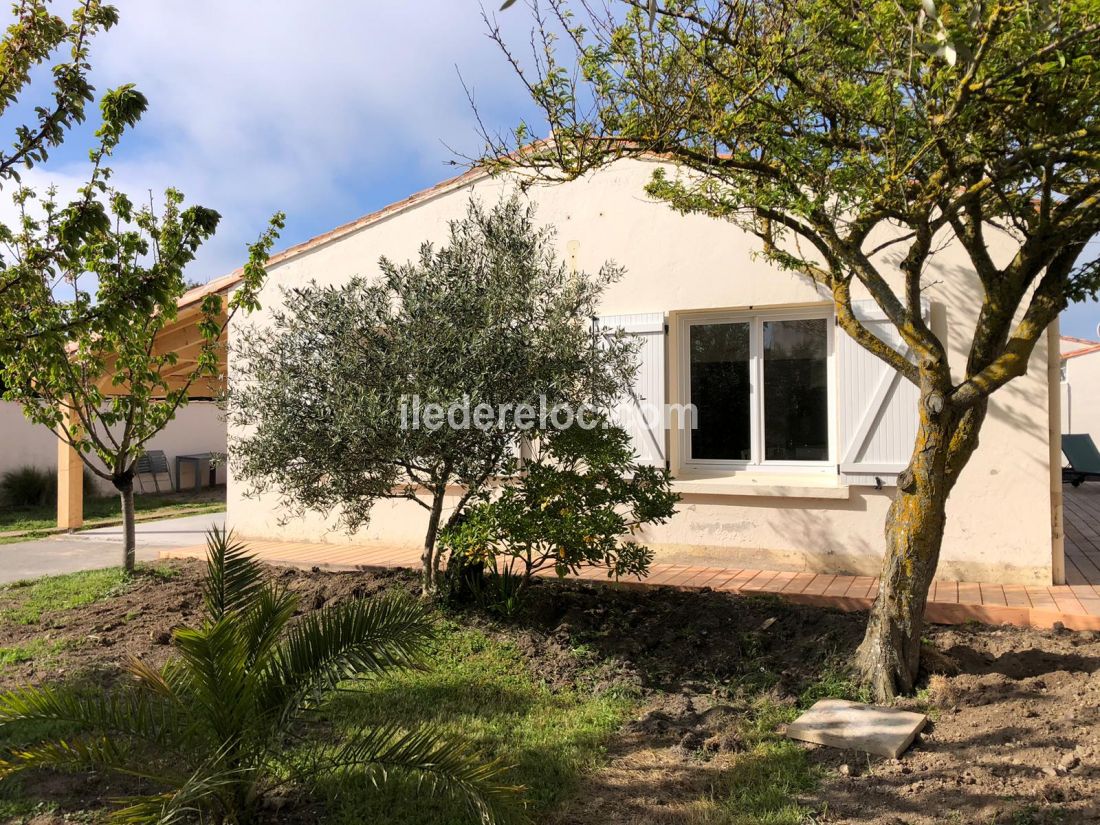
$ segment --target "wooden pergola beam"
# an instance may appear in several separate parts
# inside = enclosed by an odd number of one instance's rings
[[[203,339],[196,326],[202,317],[201,306],[193,302],[181,310],[179,316],[159,333],[154,345],[154,354],[176,353],[179,358],[177,364],[162,371],[169,391],[182,389],[197,362],[196,358],[202,347]],[[83,463],[79,453],[60,437],[58,443],[57,488],[57,526],[62,529],[76,529],[83,525]],[[213,398],[224,394],[226,375],[224,331],[218,354],[218,376],[214,378],[202,378],[192,382],[189,388],[189,396],[195,398]],[[130,391],[126,383],[116,386],[105,380],[100,382],[100,391],[106,396],[126,395]],[[68,411],[62,408],[63,426],[69,426],[71,418]],[[219,320],[224,324],[224,316]]]
[[[79,454],[64,438],[58,438],[57,505],[57,528],[70,530],[81,527],[83,523],[83,463]],[[62,409],[63,418],[62,427],[66,428],[71,424],[70,412]]]

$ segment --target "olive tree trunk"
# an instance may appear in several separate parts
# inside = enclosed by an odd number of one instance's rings
[[[422,597],[426,599],[434,598],[439,593],[440,565],[440,552],[437,541],[440,527],[445,494],[445,490],[436,490],[434,494],[424,541],[421,559],[422,566],[421,573]]]
[[[937,569],[945,526],[947,497],[977,445],[978,434],[985,412],[984,404],[960,412],[943,406],[943,393],[924,387],[920,403],[920,425],[911,460],[905,471],[899,475],[897,492],[888,512],[885,528],[885,553],[877,596],[872,607],[865,637],[856,655],[856,666],[880,702],[912,691],[917,681],[925,607],[929,591]]]

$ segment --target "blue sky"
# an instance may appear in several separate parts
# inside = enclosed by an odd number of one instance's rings
[[[150,110],[113,158],[116,185],[136,197],[175,185],[192,201],[217,209],[223,216],[221,227],[188,274],[201,282],[234,269],[243,260],[245,244],[260,232],[273,211],[284,210],[289,219],[279,247],[299,242],[462,171],[453,165],[457,152],[477,156],[480,146],[474,118],[457,72],[472,88],[488,122],[512,126],[531,110],[523,89],[487,36],[476,0],[408,0],[386,4],[351,0],[327,0],[323,3],[286,0],[269,4],[220,0],[112,0],[122,15],[119,26],[98,38],[92,51],[93,79],[99,91],[133,81],[150,99]],[[53,181],[65,193],[82,181],[93,124],[73,133],[44,168],[33,170],[24,180],[40,188]],[[525,41],[529,24],[527,12],[517,8],[502,21]]]
[[[217,209],[223,216],[222,227],[189,271],[190,278],[201,282],[233,270],[242,261],[244,246],[260,232],[272,212],[283,209],[289,217],[280,248],[306,239],[457,173],[455,152],[477,155],[481,143],[457,72],[473,89],[483,116],[491,126],[509,127],[534,114],[522,87],[486,34],[477,0],[402,0],[386,3],[351,0],[252,2],[237,0],[113,0],[121,13],[120,25],[97,40],[91,57],[100,90],[131,81],[150,97],[151,109],[135,132],[129,135],[114,162],[117,185],[134,195],[175,185],[192,201]],[[85,172],[90,126],[75,133],[44,169],[36,170],[25,179],[38,187],[53,181],[64,191],[77,185]],[[1100,304],[1091,302],[1071,308],[1063,317],[1063,334],[1095,338]],[[521,3],[499,18],[510,43],[526,45],[531,18]]]

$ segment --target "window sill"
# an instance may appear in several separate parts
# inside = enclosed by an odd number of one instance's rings
[[[672,489],[676,492],[683,494],[754,497],[795,498],[801,499],[846,500],[850,498],[850,487],[840,484],[836,476],[808,475],[740,474],[720,476],[681,476],[673,478]]]

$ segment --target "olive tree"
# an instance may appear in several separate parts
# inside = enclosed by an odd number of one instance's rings
[[[674,175],[658,169],[647,191],[675,209],[723,218],[759,237],[764,255],[781,268],[803,275],[832,296],[839,328],[919,388],[919,432],[887,517],[881,582],[857,662],[881,699],[912,689],[917,672],[924,607],[940,554],[949,495],[977,447],[991,394],[1025,372],[1035,345],[1068,302],[1096,293],[1098,266],[1082,252],[1100,226],[1100,4],[1095,0],[896,0],[608,0],[550,0],[548,14],[533,4],[537,28],[531,61],[516,56],[494,26],[491,31],[548,121],[553,139],[532,143],[529,127],[486,138],[496,165],[519,165],[542,178],[571,179],[623,156],[658,155],[680,167]],[[946,242],[960,246],[981,288],[974,299],[977,323],[968,331],[966,364],[951,364],[945,340],[922,318],[921,301],[935,253]],[[913,354],[910,359],[882,341],[855,317],[852,300],[869,294]],[[1006,232],[1015,242],[1014,255],[996,261],[986,245],[990,232]],[[898,262],[881,264],[884,243]]]
[[[310,510],[334,515],[349,533],[367,524],[378,499],[407,499],[426,511],[422,561],[423,592],[433,596],[442,584],[440,530],[457,524],[469,503],[491,483],[514,472],[522,441],[544,425],[545,413],[609,404],[622,392],[633,371],[632,345],[624,336],[596,337],[591,322],[604,287],[621,274],[609,263],[596,275],[572,271],[555,256],[553,230],[535,225],[533,209],[514,196],[488,208],[472,198],[463,218],[451,222],[444,244],[424,243],[417,259],[401,264],[381,258],[377,278],[356,277],[338,286],[310,285],[284,290],[283,301],[267,324],[247,324],[234,334],[235,368],[229,392],[230,462],[236,476],[248,482],[251,493],[275,493],[282,514],[297,517]]]

